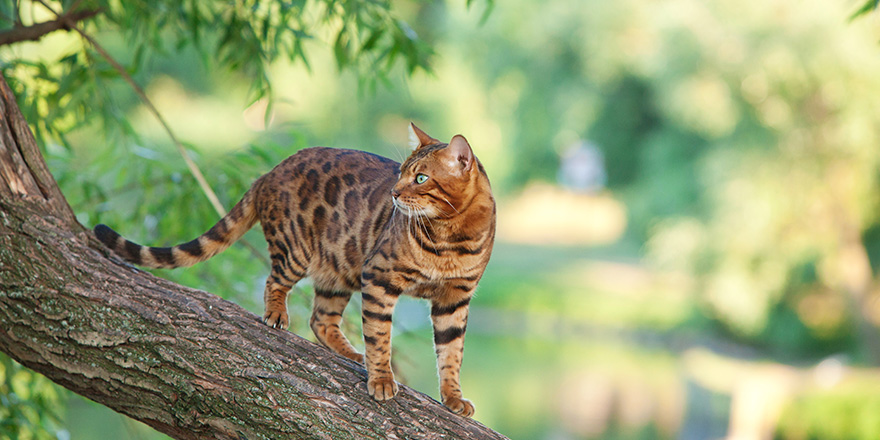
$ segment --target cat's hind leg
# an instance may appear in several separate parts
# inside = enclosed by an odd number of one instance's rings
[[[312,315],[310,321],[310,325],[319,342],[339,354],[359,363],[363,363],[363,355],[357,352],[341,330],[342,314],[351,297],[352,292],[338,292],[316,288]]]
[[[288,229],[276,225],[270,221],[262,221],[264,233],[268,243],[268,249],[271,261],[271,271],[267,279],[264,294],[264,302],[265,310],[263,320],[269,327],[286,329],[289,324],[287,308],[287,296],[292,287],[300,280],[306,276],[306,269],[302,262],[302,255],[294,253],[302,248],[294,246],[295,242],[287,238],[292,232]]]
[[[263,318],[264,323],[271,327],[285,329],[289,326],[289,321],[287,309],[287,297],[290,290],[295,283],[288,280],[276,281],[271,274],[267,281],[264,293],[264,302],[265,310]]]
[[[269,246],[273,264],[271,272],[266,282],[266,286],[264,292],[264,304],[265,310],[263,320],[269,327],[286,329],[289,325],[289,321],[287,309],[287,296],[292,287],[301,279],[306,275],[304,270],[291,268],[281,255],[277,253],[272,253],[273,247]]]

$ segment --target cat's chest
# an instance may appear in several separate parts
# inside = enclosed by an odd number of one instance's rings
[[[373,263],[377,267],[381,267],[380,271],[386,271],[406,295],[424,298],[431,298],[451,285],[461,284],[461,280],[479,278],[485,265],[481,256],[473,255],[461,255],[449,252],[444,252],[437,256],[434,252],[426,252],[418,247],[414,247],[406,243],[397,243],[400,247],[394,251],[386,253],[390,258],[367,262],[367,271]]]
[[[437,280],[439,281],[431,281],[418,283],[414,283],[408,286],[408,288],[404,290],[404,294],[418,298],[430,299],[434,298],[446,290],[448,282]]]
[[[424,282],[433,283],[439,283],[449,279],[465,276],[469,265],[466,263],[465,259],[448,257],[435,257],[433,258],[421,260],[418,265],[421,273],[425,276]]]
[[[394,254],[398,256],[398,263],[411,266],[418,269],[422,278],[428,282],[441,282],[448,279],[462,277],[471,275],[474,269],[478,267],[483,259],[482,252],[473,252],[465,246],[440,240],[429,242],[420,239],[416,236],[410,236],[405,239],[395,240],[391,244],[394,249]]]

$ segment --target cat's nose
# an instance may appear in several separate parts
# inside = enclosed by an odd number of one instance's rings
[[[391,193],[392,198],[396,199],[399,197],[401,193],[397,189],[393,189],[392,188]]]

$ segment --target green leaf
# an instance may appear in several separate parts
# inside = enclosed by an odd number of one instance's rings
[[[339,68],[342,69],[346,67],[349,63],[348,48],[348,37],[345,26],[343,26],[338,33],[334,43],[334,54]]]
[[[383,28],[375,28],[370,31],[370,36],[365,40],[360,49],[361,54],[369,52],[373,50],[379,40],[384,34],[385,32]]]
[[[878,4],[880,4],[880,0],[867,0],[863,5],[848,18],[849,21],[853,21],[855,19],[859,17],[875,10],[878,8]]]

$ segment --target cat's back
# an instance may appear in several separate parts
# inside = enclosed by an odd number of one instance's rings
[[[320,147],[312,147],[300,151],[284,160],[254,184],[256,208],[268,242],[292,258],[296,259],[317,284],[340,290],[358,288],[361,267],[366,255],[371,249],[392,211],[390,191],[397,179],[400,165],[394,161],[371,153],[355,150]]]
[[[300,177],[314,179],[324,175],[329,176],[335,174],[343,175],[350,174],[347,183],[354,184],[358,180],[369,181],[389,173],[396,174],[399,170],[400,164],[390,159],[368,152],[350,149],[322,147],[309,147],[301,150],[290,156],[281,162],[262,178],[274,184],[284,183]]]
[[[296,198],[302,209],[321,201],[322,196],[327,205],[336,205],[350,190],[361,189],[362,195],[367,195],[364,190],[381,187],[384,182],[395,178],[399,170],[399,163],[375,154],[357,150],[322,147],[311,147],[299,151],[278,164],[275,168],[260,178],[256,184],[259,198],[274,199]]]

